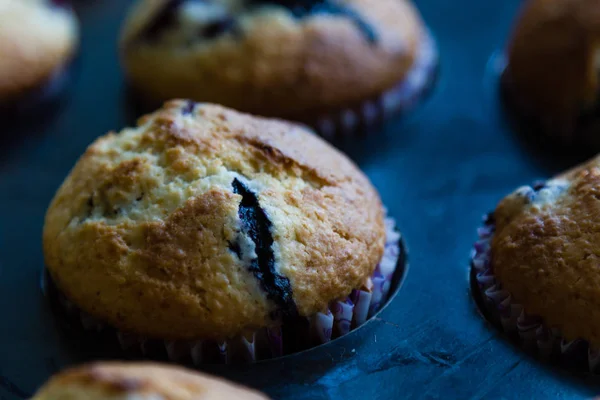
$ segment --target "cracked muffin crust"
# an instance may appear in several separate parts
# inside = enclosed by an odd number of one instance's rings
[[[506,91],[521,113],[535,120],[544,133],[568,143],[581,142],[593,143],[597,148],[600,143],[600,124],[598,119],[600,104],[598,97],[600,63],[600,3],[593,0],[530,0],[525,5],[517,22],[507,50],[508,63],[503,80]]]
[[[47,212],[43,236],[46,267],[59,290],[83,311],[123,331],[160,339],[223,339],[261,328],[278,326],[286,318],[311,315],[324,310],[330,302],[344,297],[367,281],[382,257],[385,239],[384,214],[380,198],[368,180],[349,159],[301,126],[249,116],[219,106],[182,101],[170,101],[160,110],[139,120],[138,126],[102,137],[88,148],[58,191]]]
[[[34,0],[0,0],[0,69],[0,103],[6,103],[14,100],[48,83],[65,68],[75,52],[78,39],[78,30],[76,18],[70,9],[62,5],[60,1]]]
[[[540,317],[548,328],[557,328],[566,340],[585,339],[595,348],[600,348],[600,308],[598,302],[600,279],[597,269],[600,252],[600,158],[596,158],[546,182],[520,188],[500,202],[493,215],[494,232],[491,242],[491,269],[502,289],[510,293],[513,302],[520,304],[528,315]]]
[[[150,363],[128,363],[105,362],[81,366],[64,371],[51,378],[34,396],[31,400],[131,400],[135,399],[196,400],[227,400],[231,399],[250,400],[267,400],[266,396],[256,392],[215,377],[173,366]]]
[[[130,81],[146,97],[162,101],[181,97],[221,104],[255,114],[311,122],[321,114],[354,107],[393,88],[407,76],[426,33],[418,13],[409,0],[141,0],[134,6],[124,27],[120,45],[123,63]]]

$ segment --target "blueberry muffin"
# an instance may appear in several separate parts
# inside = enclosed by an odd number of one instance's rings
[[[494,312],[499,315],[505,330],[515,331],[535,345],[549,351],[555,347],[551,343],[563,338],[563,347],[579,340],[587,341],[591,350],[600,349],[600,319],[595,318],[596,313],[600,313],[597,301],[600,284],[600,275],[597,271],[597,260],[600,241],[600,157],[550,180],[519,188],[500,202],[495,211],[488,217],[485,228],[480,229],[480,241],[476,244],[473,265],[484,298],[490,301]],[[596,365],[599,360],[596,353],[589,360]]]
[[[600,147],[600,126],[598,118],[600,108],[598,99],[599,85],[598,80],[600,64],[598,41],[600,33],[600,3],[593,0],[530,0],[525,5],[518,20],[507,50],[508,63],[503,79],[503,84],[508,100],[517,112],[536,125],[542,134],[556,139],[561,143],[593,146],[597,152]]]
[[[266,396],[227,382],[223,380],[177,367],[150,363],[129,363],[104,362],[82,366],[65,371],[51,378],[34,396],[31,400],[114,400],[137,399],[202,400],[227,400],[231,399],[250,400],[267,400]]]
[[[123,63],[129,80],[146,99],[166,100],[181,97],[217,103],[255,114],[278,117],[321,125],[341,123],[350,129],[366,119],[371,120],[381,117],[385,107],[389,111],[410,104],[426,84],[433,67],[435,56],[430,39],[417,11],[409,0],[219,0],[203,1],[181,0],[140,0],[134,6],[124,27],[120,44]]]
[[[66,66],[73,56],[78,40],[78,28],[76,19],[72,11],[62,1],[30,0],[0,0],[0,105],[8,108],[10,104],[27,100],[57,90],[63,78]]]
[[[279,328],[295,326],[319,314],[330,315],[329,305],[341,300],[346,305],[353,290],[369,289],[370,276],[381,269],[387,239],[383,208],[374,187],[349,159],[302,127],[284,122],[256,118],[218,106],[184,101],[171,101],[158,111],[141,119],[138,126],[102,137],[88,148],[58,191],[47,212],[43,236],[46,266],[55,287],[77,309],[126,335],[192,344],[206,340],[224,346],[239,343],[253,354],[254,333],[266,329],[273,345],[280,346]]]

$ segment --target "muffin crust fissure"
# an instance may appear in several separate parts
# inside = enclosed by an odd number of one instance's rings
[[[272,247],[273,243],[273,238],[270,231],[272,224],[260,206],[256,195],[245,186],[238,178],[234,178],[233,185],[234,193],[242,196],[238,213],[242,223],[242,230],[248,238],[238,238],[234,244],[229,246],[241,260],[244,256],[244,246],[240,242],[251,240],[254,245],[253,253],[257,256],[249,260],[249,269],[259,281],[268,298],[277,304],[280,312],[286,317],[295,317],[297,313],[296,306],[292,296],[292,291],[289,280],[275,272],[275,259]],[[273,318],[278,318],[274,314]]]
[[[598,315],[598,289],[600,285],[600,275],[597,271],[600,237],[599,221],[600,217],[600,159],[597,158],[534,188],[525,186],[503,200],[494,212],[495,232],[492,238],[491,256],[492,270],[503,289],[510,293],[515,303],[522,305],[527,315],[540,316],[548,328],[557,328],[566,340],[586,339],[594,349],[600,348],[600,325]]]
[[[123,331],[161,339],[221,339],[280,324],[280,318],[290,315],[310,316],[325,309],[331,301],[343,298],[366,282],[382,256],[385,237],[382,205],[368,179],[346,157],[301,127],[283,122],[255,118],[217,106],[172,100],[159,111],[141,119],[138,127],[102,137],[90,146],[59,189],[47,212],[44,234],[46,266],[59,291],[85,312]]]

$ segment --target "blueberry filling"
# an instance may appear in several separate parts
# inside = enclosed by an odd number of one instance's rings
[[[195,102],[191,100],[187,100],[181,111],[183,115],[190,115],[194,112],[196,104]]]
[[[533,190],[537,192],[545,188],[546,188],[546,181],[535,181],[532,186]]]
[[[318,14],[328,14],[347,17],[357,26],[369,43],[375,43],[377,40],[377,36],[372,26],[368,23],[357,13],[351,9],[343,5],[337,4],[329,0],[252,0],[252,4],[276,4],[285,7],[290,10],[295,17],[300,19]]]
[[[550,181],[537,181],[532,184],[530,191],[529,200],[534,203],[540,204],[552,202],[555,202],[559,196],[560,196],[567,190],[568,186],[566,183],[558,180],[552,180]]]
[[[85,215],[81,218],[80,223],[84,222],[86,220],[92,217],[92,214],[94,210],[95,206],[93,195],[90,195],[86,203],[85,211]]]
[[[495,225],[496,222],[494,212],[489,212],[486,216],[484,221],[484,225],[488,226],[492,226]]]
[[[376,43],[377,35],[372,26],[361,17],[358,13],[343,5],[337,4],[329,0],[248,0],[250,9],[264,5],[277,5],[282,6],[289,10],[298,20],[318,14],[328,14],[342,16],[351,20],[358,28],[369,43]],[[177,12],[183,4],[189,1],[205,2],[208,0],[170,0],[165,2],[161,9],[157,11],[156,15],[139,35],[147,40],[156,40],[164,30],[173,27],[177,24]],[[237,24],[236,20],[233,16],[227,15],[199,27],[198,36],[207,39],[214,39],[226,33],[236,32]]]
[[[235,242],[229,242],[229,250],[233,252],[239,259],[242,259],[243,255],[242,256],[242,251],[240,245],[238,241],[233,241]]]
[[[170,0],[165,2],[163,6],[158,10],[154,20],[153,18],[140,35],[149,40],[155,40],[162,32],[162,31],[175,24],[176,18],[176,10],[183,4],[185,0]]]
[[[165,30],[177,25],[178,19],[177,13],[183,4],[190,1],[197,2],[206,2],[206,0],[167,0],[164,4],[157,12],[155,16],[140,34],[141,37],[149,41],[156,40]],[[198,31],[198,36],[208,39],[213,39],[228,32],[235,31],[236,25],[236,20],[230,16],[224,16],[205,25],[202,25]]]
[[[248,268],[259,282],[262,288],[267,294],[267,298],[276,304],[279,312],[284,318],[297,316],[297,310],[293,297],[291,285],[288,279],[275,271],[275,259],[272,247],[273,241],[271,230],[272,224],[264,211],[260,206],[257,196],[237,178],[232,181],[233,192],[242,196],[238,211],[238,215],[242,223],[242,231],[254,242],[256,256],[250,262]],[[230,243],[229,248],[242,260],[242,247],[238,241],[234,243]],[[279,315],[273,315],[274,319]]]
[[[201,28],[200,32],[200,36],[204,37],[208,39],[213,39],[224,34],[228,32],[234,31],[236,26],[236,20],[232,17],[229,16],[216,20]]]

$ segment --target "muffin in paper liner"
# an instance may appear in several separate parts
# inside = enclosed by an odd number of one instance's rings
[[[597,134],[599,125],[598,114],[599,109],[597,69],[598,63],[597,31],[600,23],[597,17],[599,8],[596,1],[575,1],[571,2],[538,0],[532,0],[524,3],[515,22],[506,50],[507,66],[502,78],[503,97],[511,113],[521,122],[534,127],[536,136],[553,139],[553,144],[573,146],[582,151],[591,146],[597,151],[600,147],[600,141]]]
[[[81,310],[101,321],[84,315],[82,322],[89,329],[104,329],[104,324],[122,331],[122,346],[140,349],[149,356],[156,352],[174,358],[195,358],[197,362],[232,362],[270,358],[311,347],[315,337],[317,344],[341,336],[378,309],[390,288],[389,279],[399,253],[385,244],[398,238],[385,232],[394,226],[385,222],[386,213],[376,190],[352,160],[303,127],[278,120],[261,118],[216,105],[179,100],[166,103],[163,108],[141,119],[135,128],[125,128],[120,133],[103,136],[90,145],[56,193],[47,211],[43,235],[45,266],[58,290]]]
[[[164,354],[170,361],[197,365],[206,364],[231,364],[248,363],[280,357],[323,344],[342,336],[359,327],[380,310],[388,299],[398,263],[403,261],[400,233],[397,231],[394,219],[387,217],[385,221],[386,233],[386,241],[383,255],[373,274],[364,286],[351,292],[345,299],[332,302],[326,311],[306,318],[300,317],[296,320],[278,327],[262,329],[222,341],[203,340],[193,341],[178,341],[156,340],[115,330],[82,311],[59,292],[48,273],[44,273],[42,286],[46,294],[71,319],[84,330],[106,333],[117,338],[121,350],[132,351],[145,357],[155,358],[156,354]]]
[[[325,138],[330,139],[345,137],[363,133],[377,127],[385,120],[408,111],[417,105],[433,86],[438,70],[438,54],[434,38],[429,30],[425,30],[413,65],[401,82],[381,95],[363,102],[356,107],[344,109],[336,113],[321,115],[313,125],[315,130]]]
[[[502,286],[495,277],[491,262],[491,243],[495,230],[495,224],[492,212],[484,217],[484,225],[477,230],[478,238],[473,247],[471,257],[471,270],[470,274],[475,297],[479,296],[484,315],[503,330],[507,334],[514,337],[518,337],[520,345],[526,350],[535,352],[543,359],[548,360],[558,357],[566,364],[575,364],[580,365],[583,357],[587,371],[598,373],[600,362],[600,351],[593,349],[586,340],[578,339],[570,341],[565,340],[558,329],[547,327],[540,316],[527,314],[522,305],[514,301],[510,293],[502,288]]]

